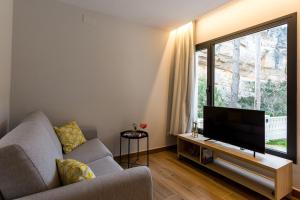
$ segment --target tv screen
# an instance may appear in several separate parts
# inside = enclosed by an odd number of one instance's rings
[[[249,110],[229,108],[216,107],[204,106],[204,116],[203,135],[208,138],[220,141],[227,143],[257,152],[265,153],[265,111]]]

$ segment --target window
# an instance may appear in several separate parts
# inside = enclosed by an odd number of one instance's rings
[[[207,49],[203,49],[196,52],[196,63],[198,63],[197,70],[196,68],[197,78],[197,93],[198,93],[197,97],[197,101],[198,103],[197,108],[198,126],[201,128],[203,128],[203,106],[207,105],[207,98],[206,94],[207,86]]]
[[[266,126],[266,152],[275,155],[288,158],[296,161],[296,91],[297,45],[296,27],[297,13],[286,16],[222,37],[200,44],[196,45],[197,82],[198,90],[197,96],[198,104],[198,121],[201,129],[203,126],[203,105],[209,105],[237,108],[261,110],[265,111]]]

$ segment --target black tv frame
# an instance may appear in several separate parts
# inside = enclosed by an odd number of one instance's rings
[[[265,153],[266,148],[265,147],[265,112],[263,111],[256,110],[252,110],[233,108],[220,107],[210,106],[204,106],[203,111],[204,109],[204,115],[203,132],[203,136],[209,138],[206,140],[215,140],[226,143],[236,146],[240,147],[242,149],[247,149],[253,151],[253,155],[255,158],[255,152],[264,153]],[[254,127],[253,128],[253,129],[257,128],[261,129],[262,132],[263,130],[263,136],[259,137],[261,141],[258,142],[261,144],[256,147],[251,148],[251,145],[248,145],[240,139],[240,141],[234,139],[230,139],[230,134],[227,138],[223,136],[223,137],[218,134],[209,134],[206,132],[205,125],[207,122],[207,109],[215,109],[217,113],[218,112],[223,111],[225,115],[226,114],[231,112],[235,112],[239,114],[247,120],[247,114],[250,118],[251,115],[257,118],[261,117],[263,121],[260,126]],[[234,125],[245,126],[249,126],[251,125],[245,124],[236,124]],[[229,123],[227,126],[227,132],[229,132],[230,128],[228,127]],[[226,125],[224,125],[224,130],[226,129]],[[236,131],[235,129],[232,129],[232,131]],[[248,137],[250,142],[251,138]],[[238,136],[237,131],[236,134]],[[232,134],[231,137],[233,136]],[[257,147],[260,146],[259,148]]]

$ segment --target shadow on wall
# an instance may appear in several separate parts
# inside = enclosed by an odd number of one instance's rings
[[[148,92],[144,99],[143,107],[139,109],[139,113],[136,118],[139,119],[143,122],[145,122],[150,126],[146,129],[150,135],[150,149],[154,149],[172,145],[176,144],[176,137],[172,136],[168,134],[168,110],[169,88],[169,81],[174,45],[174,41],[175,39],[174,34],[169,34],[168,39],[164,48],[162,52],[160,62],[154,74],[152,74],[153,80],[151,80],[151,84],[147,84],[152,87],[146,90],[150,92]],[[119,152],[119,134],[116,134],[113,139],[114,145],[114,152]],[[142,150],[146,150],[146,140],[142,140],[140,146]],[[127,141],[123,141],[125,145],[122,146],[122,152],[126,154],[127,146]],[[135,141],[131,149],[132,153],[137,151]],[[122,124],[125,126],[126,123]]]
[[[172,63],[175,39],[175,35],[170,32],[161,60],[157,74],[150,94],[148,100],[145,112],[143,118],[146,121],[156,125],[156,126],[161,128],[162,133],[159,133],[165,135],[165,141],[166,146],[172,145],[176,144],[176,137],[172,136],[168,134],[169,130],[169,120],[168,114],[169,108],[169,86],[170,72]],[[151,141],[155,143],[160,141]],[[160,87],[163,85],[165,87]],[[159,148],[160,146],[155,147]]]
[[[6,120],[2,122],[0,124],[0,140],[7,132],[7,121]]]

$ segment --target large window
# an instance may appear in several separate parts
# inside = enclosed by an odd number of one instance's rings
[[[225,107],[249,109],[261,110],[265,111],[265,129],[266,137],[265,137],[267,152],[276,155],[292,159],[296,162],[296,78],[297,58],[296,45],[297,41],[296,34],[297,14],[292,14],[287,16],[264,23],[251,28],[203,43],[196,46],[197,81],[198,89],[197,97],[198,103],[198,118],[199,126],[203,127],[203,105],[210,105]]]
[[[198,105],[197,108],[198,109],[197,111],[198,123],[200,128],[203,128],[203,106],[207,105],[207,97],[206,93],[207,87],[207,49],[203,49],[196,52],[196,63],[198,63],[196,72],[197,74],[197,93],[198,91],[197,98]]]

